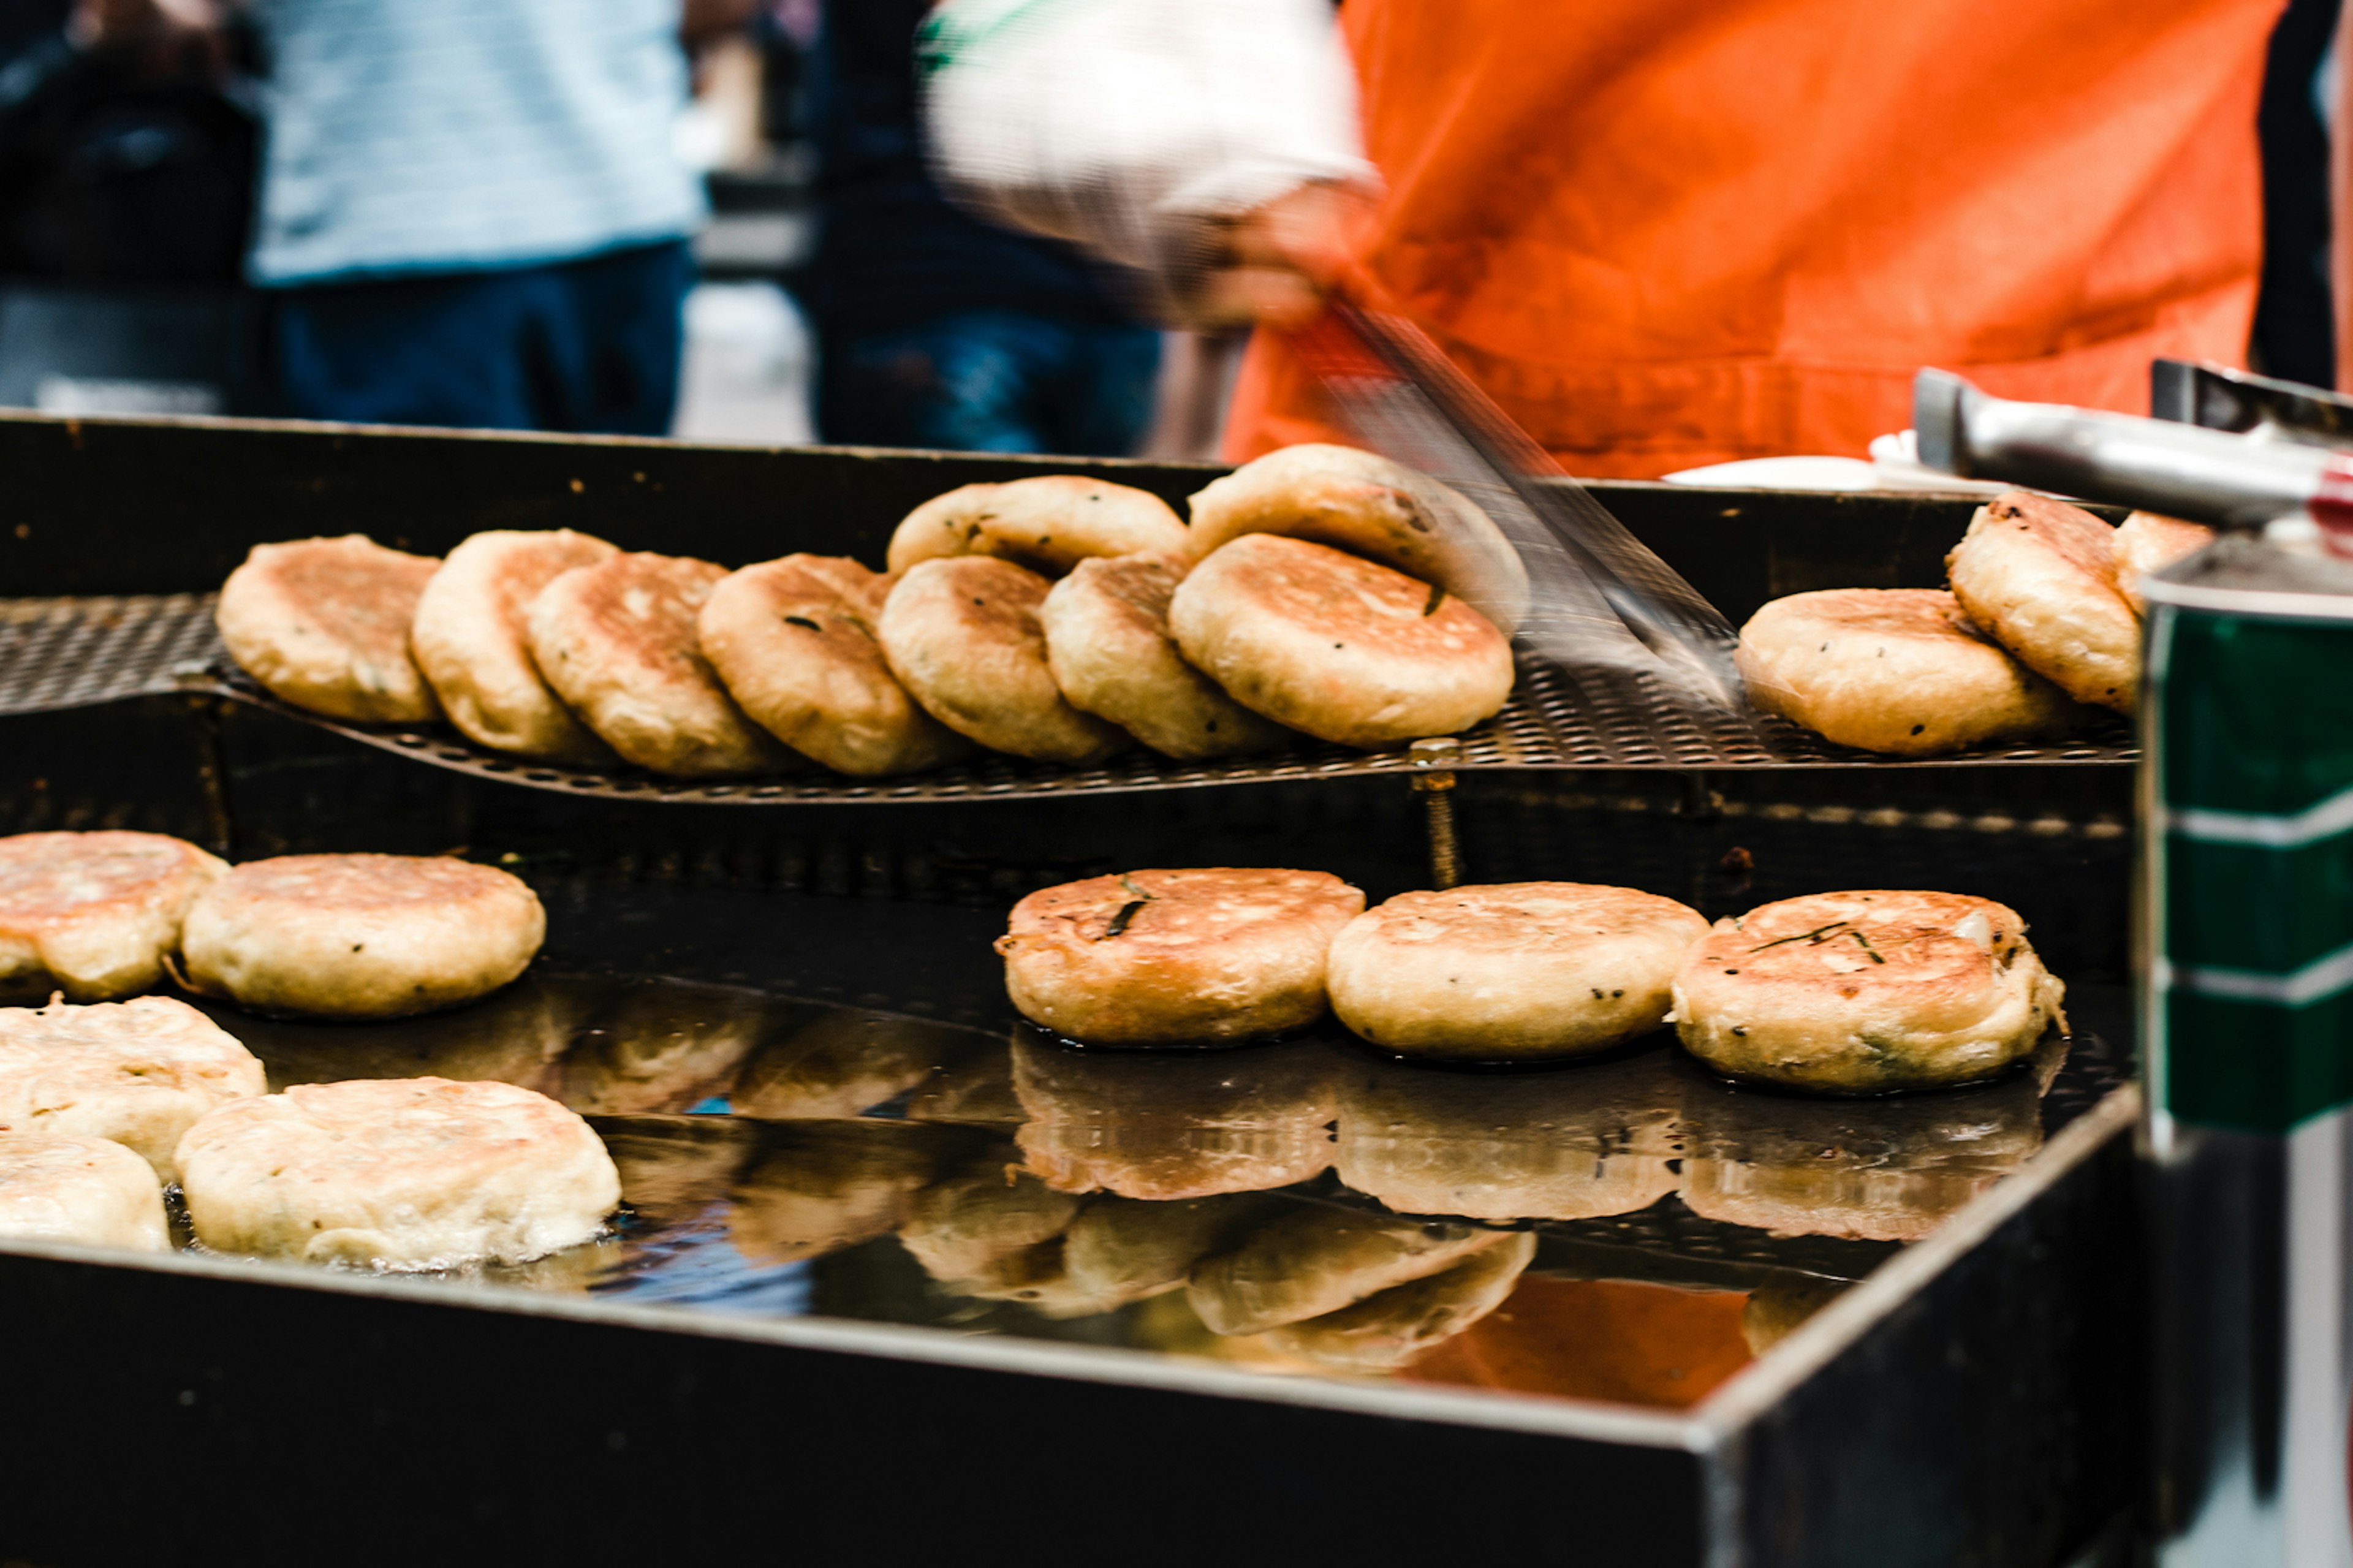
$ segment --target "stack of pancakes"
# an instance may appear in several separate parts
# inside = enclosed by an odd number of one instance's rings
[[[1463,730],[1494,714],[1515,674],[1507,638],[1527,606],[1527,582],[1514,552],[1483,516],[1435,481],[1355,448],[1312,446],[1281,450],[1192,496],[1189,522],[1146,491],[1071,475],[965,486],[922,504],[897,526],[884,574],[847,558],[795,554],[731,572],[712,563],[620,549],[573,531],[479,532],[438,562],[351,536],[259,546],[225,584],[217,619],[239,666],[289,703],[355,722],[417,723],[442,716],[475,742],[502,752],[591,766],[624,762],[677,777],[773,773],[805,758],[855,777],[886,776],[941,765],[983,748],[1038,760],[1090,766],[1137,743],[1184,761],[1262,750],[1293,731],[1368,750]]]
[[[2153,514],[2136,513],[2116,528],[2087,511],[2032,492],[2010,491],[1982,506],[1946,562],[1950,589],[1841,589],[1797,594],[1763,605],[1742,630],[1737,661],[1755,704],[1845,745],[1892,755],[1932,756],[1975,745],[2045,736],[2081,721],[2089,704],[2131,714],[2139,677],[2139,580],[2211,542],[2211,530]]]

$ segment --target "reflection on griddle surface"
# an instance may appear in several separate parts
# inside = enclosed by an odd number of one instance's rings
[[[470,1270],[462,1281],[733,1313],[828,1315],[1124,1346],[1296,1374],[1390,1377],[1665,1407],[1690,1406],[1867,1272],[2030,1157],[2060,1121],[2123,1078],[2120,1055],[2095,1035],[2049,1042],[2026,1071],[1980,1088],[1873,1101],[1808,1100],[1725,1084],[1659,1039],[1613,1058],[1516,1073],[1459,1072],[1394,1063],[1327,1037],[1182,1056],[1078,1051],[1020,1027],[1003,1033],[777,997],[751,988],[635,975],[536,974],[476,1006],[397,1023],[310,1025],[206,1008],[266,1061],[273,1083],[431,1074],[527,1083],[591,1117],[620,1168],[627,1213],[609,1239],[522,1268]]]

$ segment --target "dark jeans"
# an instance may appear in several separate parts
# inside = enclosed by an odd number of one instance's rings
[[[657,436],[668,434],[677,401],[683,340],[683,300],[695,274],[689,245],[681,240],[621,250],[575,261],[491,271],[291,288],[270,291],[271,368],[282,412],[294,417],[348,422]]]
[[[843,444],[1080,456],[1124,456],[1137,449],[1151,422],[1160,335],[1150,328],[997,310],[952,314],[915,328],[872,336],[827,340],[822,343],[818,421],[821,440]]]

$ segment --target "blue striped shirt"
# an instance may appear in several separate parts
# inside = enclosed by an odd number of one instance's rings
[[[673,124],[687,98],[687,68],[677,37],[680,0],[256,0],[253,10],[269,54],[268,141],[253,278],[268,285],[381,275],[449,272],[557,261],[689,234],[704,214],[700,184],[673,153]]]

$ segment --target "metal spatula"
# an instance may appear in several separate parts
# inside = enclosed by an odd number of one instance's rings
[[[1651,674],[1673,689],[1735,710],[1746,707],[1733,657],[1737,633],[1720,613],[1618,521],[1455,367],[1419,329],[1400,318],[1337,300],[1314,325],[1289,334],[1293,348],[1322,383],[1352,431],[1366,447],[1440,480],[1487,514],[1517,552],[1529,579],[1530,606],[1518,632],[1525,646],[1564,668],[1607,668]]]

